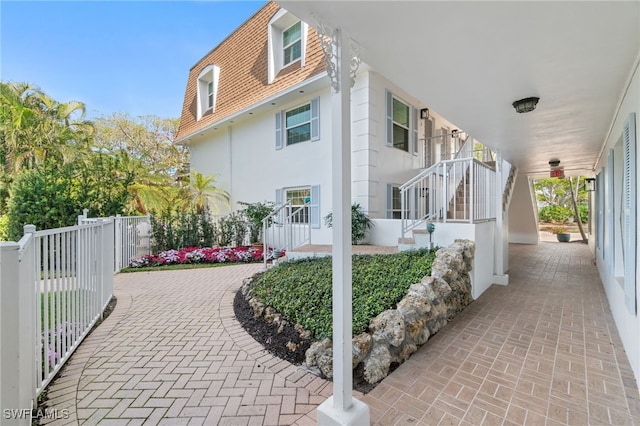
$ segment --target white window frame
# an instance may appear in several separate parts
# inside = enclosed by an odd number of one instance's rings
[[[300,60],[300,66],[304,68],[307,48],[308,29],[308,25],[292,14],[285,9],[280,9],[270,20],[268,26],[268,83],[271,84],[276,78],[279,72],[284,68]],[[283,32],[299,22],[301,23],[301,38],[300,36],[301,49],[300,58],[287,64],[284,61],[284,53]]]
[[[309,102],[293,108],[289,109],[284,112],[284,135],[285,141],[287,146],[309,141],[311,140],[311,123],[312,119],[311,114],[311,103]],[[295,110],[300,109],[308,106],[308,111],[309,118],[308,120],[291,126],[287,126],[287,114]],[[289,142],[289,131],[306,125],[308,125],[309,129],[309,136],[307,139],[301,140],[294,142]]]
[[[293,223],[306,224],[310,224],[310,207],[309,203],[305,203],[304,200],[302,204],[292,204],[288,208],[287,214],[290,215],[294,212],[300,208],[304,207],[305,211],[301,212],[304,220]],[[298,191],[307,191],[308,194],[305,198],[311,199],[311,186],[302,186],[300,187],[283,188],[284,195],[284,200],[286,203],[289,199],[289,194]],[[296,220],[293,217],[292,220]]]
[[[287,28],[283,32],[283,68],[302,59],[302,21],[298,21]],[[284,34],[288,31],[292,29],[295,25],[300,25],[300,35],[298,38],[286,45],[284,45]],[[286,52],[288,48],[293,48],[294,45],[300,43],[300,49],[299,56],[287,62]]]
[[[218,89],[218,85],[220,70],[218,66],[212,64],[205,67],[199,74],[197,80],[197,98],[196,102],[197,106],[196,120],[200,120],[206,113],[215,111],[216,101],[216,97]]]
[[[392,109],[391,114],[393,130],[397,126],[405,130],[406,130],[407,139],[406,140],[406,149],[397,146],[395,138],[395,131],[392,132],[393,143],[393,147],[400,150],[404,151],[408,153],[411,151],[411,139],[412,135],[411,116],[411,105],[405,102],[396,96],[394,94],[392,102]],[[395,121],[394,112],[394,105],[395,101],[401,104],[407,109],[407,124],[406,126],[399,122]]]

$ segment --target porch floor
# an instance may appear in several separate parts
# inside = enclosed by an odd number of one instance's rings
[[[361,399],[370,405],[372,422],[377,425],[415,424],[419,425],[458,424],[537,425],[640,424],[640,400],[636,383],[618,333],[600,280],[588,247],[583,244],[541,242],[537,245],[510,245],[510,285],[492,286],[417,352],[371,392]]]

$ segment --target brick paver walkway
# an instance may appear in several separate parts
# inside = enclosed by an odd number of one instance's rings
[[[116,276],[115,291],[118,301],[116,309],[77,350],[62,376],[49,390],[49,407],[70,412],[70,418],[57,424],[137,425],[142,424],[189,425],[255,425],[314,424],[315,412],[308,414],[332,393],[331,383],[321,379],[269,354],[242,329],[234,319],[233,298],[243,279],[259,271],[261,265],[242,265],[214,268],[122,274]]]
[[[373,425],[571,425],[640,424],[640,396],[616,329],[604,291],[587,246],[577,243],[566,244],[543,242],[536,246],[513,244],[510,248],[510,285],[493,286],[372,391],[358,398],[369,404]],[[135,425],[139,424],[276,425],[315,425],[315,407],[333,392],[331,384],[265,352],[233,319],[233,296],[243,279],[260,270],[259,264],[215,268],[117,275],[115,293],[119,300],[116,310],[77,350],[62,376],[49,390],[49,408],[70,410],[71,418],[56,424]]]

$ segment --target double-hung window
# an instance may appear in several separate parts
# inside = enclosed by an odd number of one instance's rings
[[[320,204],[320,185],[312,185],[310,186],[300,186],[285,188],[280,188],[276,189],[276,203],[280,205],[286,202],[290,202],[290,206],[286,209],[285,214],[288,216],[291,223],[305,224],[309,224],[311,228],[318,229],[321,227]]]
[[[293,63],[301,58],[302,46],[302,26],[300,21],[299,21],[283,31],[282,39],[283,41],[283,66]]]
[[[285,114],[286,144],[290,145],[301,142],[309,141],[311,138],[311,103],[286,111]]]
[[[208,109],[212,109],[214,105],[214,85],[212,81],[211,80],[208,84],[207,93],[208,91],[208,101],[207,103]]]
[[[275,114],[275,135],[276,149],[281,149],[285,146],[292,145],[307,141],[318,141],[320,137],[319,121],[320,99],[321,98],[317,97],[304,104],[298,106],[287,110],[279,111]]]
[[[417,155],[418,151],[418,142],[417,138],[418,124],[417,108],[410,105],[401,100],[390,91],[385,90],[386,100],[385,104],[386,114],[386,145],[392,147]]]
[[[286,189],[286,201],[291,203],[288,214],[291,218],[291,223],[309,223],[309,203],[311,195],[311,191],[309,187],[305,188]]]
[[[196,98],[197,108],[196,119],[199,120],[207,113],[215,111],[216,103],[216,93],[218,89],[218,84],[220,69],[218,66],[212,64],[205,67],[199,74],[197,80],[197,91]]]
[[[392,117],[393,121],[393,147],[409,152],[409,146],[410,124],[409,120],[410,114],[410,107],[394,97],[393,100],[393,113]]]

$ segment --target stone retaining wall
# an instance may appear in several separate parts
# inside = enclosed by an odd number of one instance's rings
[[[402,363],[434,334],[443,327],[457,314],[472,302],[470,272],[472,268],[475,251],[475,243],[469,240],[456,240],[453,244],[438,251],[432,267],[431,275],[423,278],[422,282],[411,285],[406,296],[399,302],[396,309],[391,309],[383,312],[371,321],[368,333],[363,333],[353,338],[353,369],[363,362],[365,380],[374,384],[387,376],[392,363]],[[317,368],[327,378],[333,378],[332,340],[327,339],[313,343],[306,353],[306,364],[312,370]],[[267,307],[252,295],[251,286],[252,279],[247,279],[242,287],[242,291],[252,307],[256,317],[264,316],[267,321],[282,325],[285,321],[271,307]]]
[[[370,383],[375,383],[387,376],[392,363],[402,363],[432,336],[443,327],[457,314],[472,302],[470,277],[475,251],[475,243],[469,240],[456,240],[453,244],[438,251],[432,269],[431,275],[410,287],[406,296],[398,303],[397,308],[385,311],[371,321],[368,333],[363,333],[353,338],[353,368],[363,363],[365,380]],[[314,343],[306,353],[306,363],[309,368],[317,367],[328,379],[333,376],[332,342],[330,338]]]

